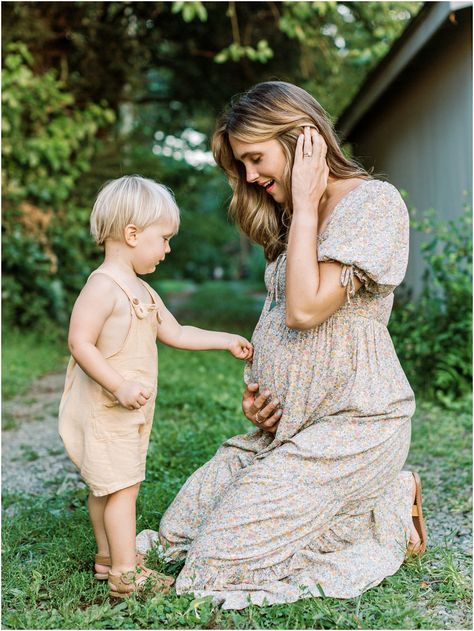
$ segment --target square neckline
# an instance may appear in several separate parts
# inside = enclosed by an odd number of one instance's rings
[[[366,185],[371,182],[379,182],[383,183],[383,180],[373,179],[366,180],[357,186],[348,191],[336,204],[332,210],[325,227],[323,231],[317,235],[317,241],[318,243],[324,239],[333,220],[333,218],[336,212],[347,200],[353,193]],[[286,256],[287,252],[287,245],[285,248],[278,256],[275,260],[267,264],[267,269],[270,265],[277,264],[279,258],[284,255]]]
[[[370,180],[365,180],[357,186],[349,190],[335,205],[330,214],[323,231],[317,235],[318,241],[322,239],[326,234],[333,220],[334,215],[340,206],[356,191],[363,187],[367,184],[371,182],[376,182],[380,180],[374,179],[368,179]]]

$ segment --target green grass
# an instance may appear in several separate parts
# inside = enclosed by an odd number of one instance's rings
[[[42,375],[59,369],[66,363],[68,351],[64,331],[58,332],[54,338],[51,332],[46,333],[22,331],[4,326],[2,333],[2,395],[4,400],[26,392],[34,379]]]
[[[157,595],[146,600],[134,596],[125,603],[116,604],[109,602],[106,585],[91,578],[94,544],[86,508],[87,491],[83,488],[58,494],[53,482],[50,496],[36,497],[5,495],[3,499],[3,627],[15,629],[161,629],[165,628],[296,629],[433,629],[470,628],[471,587],[468,574],[469,554],[453,548],[448,536],[445,545],[430,548],[425,556],[402,566],[397,574],[384,580],[381,585],[354,599],[310,598],[293,604],[268,607],[250,607],[242,611],[222,611],[212,606],[208,600],[194,601],[191,595]],[[138,502],[138,529],[157,528],[162,514],[188,476],[209,458],[225,438],[250,428],[240,412],[243,364],[224,352],[191,353],[160,348],[159,396],[148,459],[147,480],[143,483]],[[452,512],[470,512],[471,447],[469,410],[449,412],[427,403],[419,405],[413,424],[412,448],[408,462],[419,470],[424,481],[426,513],[436,513],[440,505],[432,499],[436,493]],[[180,565],[161,566],[155,556],[150,565],[178,575]],[[427,474],[436,471],[434,479]]]

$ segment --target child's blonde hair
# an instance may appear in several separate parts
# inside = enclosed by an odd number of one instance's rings
[[[129,175],[107,182],[100,191],[95,202],[90,219],[90,227],[91,233],[97,244],[103,244],[108,238],[123,242],[125,227],[129,224],[134,224],[141,230],[158,221],[168,220],[172,223],[174,235],[178,232],[180,220],[179,209],[172,193],[167,187],[152,180],[136,175]]]

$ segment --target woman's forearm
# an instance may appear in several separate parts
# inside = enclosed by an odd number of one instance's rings
[[[295,212],[292,221],[289,232],[286,271],[286,324],[292,328],[306,328],[308,321],[313,319],[317,308],[317,296],[320,281],[317,251],[318,217],[312,208],[302,212]]]

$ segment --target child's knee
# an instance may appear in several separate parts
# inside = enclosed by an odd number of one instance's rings
[[[136,498],[138,495],[141,483],[140,482],[135,484],[116,491],[108,496],[109,498],[113,497],[124,496],[132,497]]]

